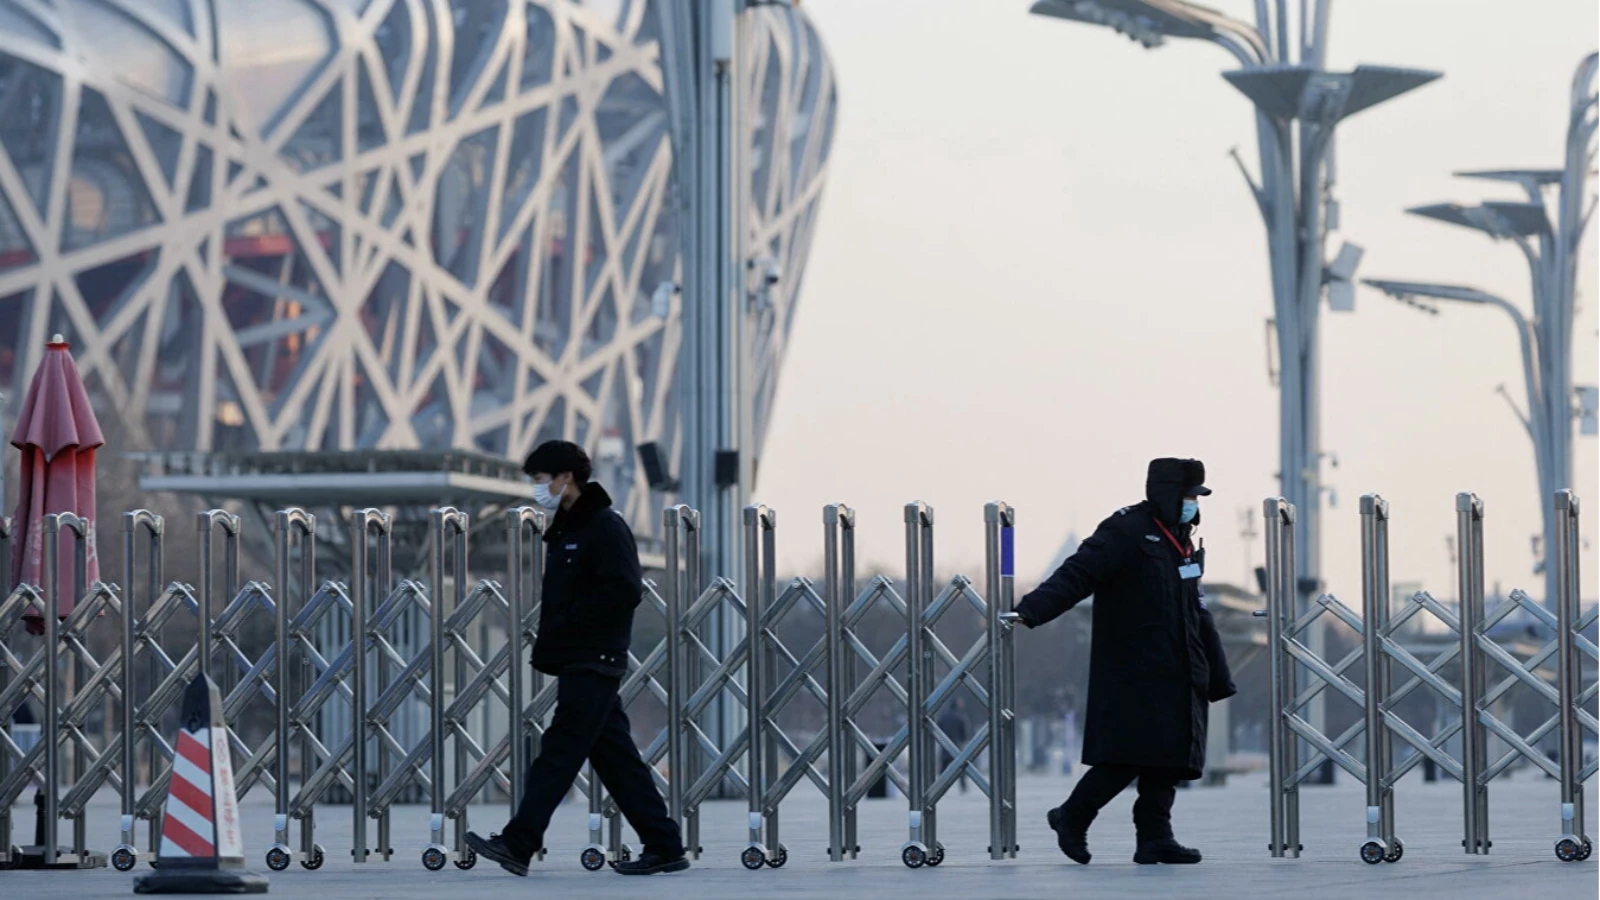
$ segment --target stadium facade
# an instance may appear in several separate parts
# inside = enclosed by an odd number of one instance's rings
[[[114,416],[132,449],[223,454],[455,449],[516,458],[543,439],[561,436],[587,444],[629,516],[645,533],[658,528],[636,445],[654,441],[676,457],[680,240],[657,11],[653,2],[546,0],[45,0],[0,4],[0,392],[18,393],[52,333],[65,334],[106,416]],[[760,312],[753,348],[758,441],[770,407],[816,221],[834,123],[834,74],[814,27],[795,9],[752,9],[743,64],[752,295]]]

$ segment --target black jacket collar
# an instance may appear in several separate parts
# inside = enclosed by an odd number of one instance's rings
[[[578,500],[568,509],[559,509],[545,535],[546,542],[554,541],[557,535],[584,528],[599,514],[613,506],[613,500],[601,485],[594,481],[582,486]]]

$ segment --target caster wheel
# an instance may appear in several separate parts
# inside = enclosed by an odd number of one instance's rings
[[[771,868],[780,868],[784,866],[788,859],[787,847],[780,843],[777,848],[773,856],[766,861],[766,865]]]
[[[580,863],[585,870],[592,871],[598,871],[606,867],[605,852],[597,847],[587,847],[580,853]]]
[[[454,861],[454,865],[460,870],[466,871],[471,869],[476,865],[477,859],[476,853],[469,847],[461,858]]]
[[[290,866],[291,856],[287,849],[281,846],[274,846],[266,852],[266,865],[273,871],[284,871]]]
[[[766,854],[761,848],[752,846],[745,849],[740,856],[740,861],[745,868],[752,871],[761,869],[767,862]]]
[[[1592,842],[1586,838],[1582,843],[1582,845],[1578,861],[1585,861],[1589,859],[1592,853]]]
[[[325,853],[323,848],[319,845],[314,844],[311,855],[306,859],[301,861],[302,867],[310,871],[318,870],[323,864],[325,860]]]
[[[1392,863],[1400,861],[1403,857],[1404,851],[1404,843],[1398,838],[1396,838],[1393,845],[1386,854],[1384,858],[1386,862]]]
[[[1580,861],[1583,857],[1583,847],[1576,840],[1569,838],[1563,838],[1555,845],[1555,852],[1558,859],[1564,862]]]
[[[1386,851],[1382,844],[1376,841],[1368,841],[1360,849],[1360,857],[1362,861],[1370,865],[1375,865],[1384,861],[1386,855]]]
[[[927,859],[926,864],[931,867],[937,867],[945,860],[945,848],[940,844],[936,844],[934,849]]]
[[[909,868],[915,869],[923,866],[927,863],[928,857],[927,849],[922,845],[913,843],[904,847],[902,851],[902,862]]]
[[[137,855],[132,849],[125,847],[118,847],[111,856],[111,863],[116,870],[123,872],[131,871],[137,864]]]
[[[422,862],[425,868],[430,871],[441,871],[446,865],[448,861],[448,855],[442,847],[436,846],[431,846],[422,853]]]

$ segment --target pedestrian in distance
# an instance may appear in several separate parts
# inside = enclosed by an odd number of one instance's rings
[[[643,592],[642,570],[633,533],[602,486],[590,481],[593,466],[582,448],[568,441],[542,443],[526,459],[522,469],[534,479],[534,503],[555,514],[543,537],[546,552],[539,625],[531,660],[534,669],[557,678],[557,706],[536,758],[529,765],[518,810],[500,833],[484,838],[470,831],[466,842],[477,853],[524,877],[533,854],[542,849],[549,820],[587,761],[643,844],[639,859],[613,865],[620,875],[644,875],[689,869],[680,832],[635,745],[618,690],[626,671],[634,614]]]
[[[1082,761],[1089,768],[1065,802],[1046,816],[1063,853],[1081,865],[1091,862],[1086,835],[1099,810],[1136,780],[1138,797],[1132,808],[1137,837],[1135,863],[1199,863],[1202,854],[1175,841],[1170,818],[1178,782],[1201,778],[1205,757],[1208,705],[1236,694],[1216,627],[1203,601],[1204,547],[1194,545],[1194,531],[1200,523],[1199,498],[1210,494],[1200,460],[1164,458],[1150,462],[1144,502],[1114,512],[1049,578],[1015,605],[1016,618],[1031,629],[1051,621],[1092,595],[1093,599],[1090,671]]]
[[[938,717],[937,723],[940,729],[957,747],[964,747],[968,742],[970,735],[963,698],[959,695],[952,700],[944,713]],[[941,771],[946,770],[953,764],[955,757],[949,750],[941,747],[940,755],[941,761]],[[966,794],[968,787],[967,776],[964,769],[958,780],[961,793]]]

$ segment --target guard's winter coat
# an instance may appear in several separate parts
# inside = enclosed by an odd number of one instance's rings
[[[1179,570],[1186,558],[1204,568],[1204,550],[1185,555],[1175,543],[1186,547],[1192,527],[1176,525],[1183,487],[1148,485],[1149,500],[1113,514],[1042,584],[1015,607],[1030,628],[1049,622],[1092,594],[1094,598],[1089,692],[1082,762],[1088,765],[1112,764],[1183,769],[1189,779],[1200,777],[1205,758],[1208,704],[1236,693],[1213,620],[1204,606],[1200,578],[1183,578]]]
[[[625,674],[634,612],[642,597],[643,579],[635,538],[623,517],[612,506],[612,500],[599,484],[584,484],[580,496],[570,509],[560,510],[545,533],[546,554],[538,632],[532,652],[532,663],[535,669],[555,676],[572,669],[583,669],[619,677]]]

